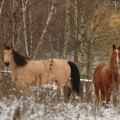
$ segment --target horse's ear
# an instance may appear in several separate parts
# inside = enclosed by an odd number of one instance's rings
[[[116,47],[114,43],[113,45],[113,49],[116,49]]]
[[[4,43],[3,47],[3,51],[6,47],[6,43]]]
[[[118,48],[120,51],[120,46]]]
[[[10,48],[12,49],[12,44],[11,42]]]

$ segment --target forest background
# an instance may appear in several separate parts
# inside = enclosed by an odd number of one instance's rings
[[[92,79],[93,75],[93,71],[96,66],[101,63],[106,63],[107,61],[113,44],[120,45],[120,33],[119,35],[120,27],[120,1],[116,0],[74,0],[0,0],[0,66],[1,70],[4,70],[3,53],[3,45],[5,42],[9,44],[11,43],[16,51],[25,56],[29,56],[33,59],[39,59],[39,60],[51,58],[57,57],[55,58],[66,59],[75,62],[79,68],[80,72],[81,78]],[[2,74],[0,76],[2,84],[3,83]]]
[[[33,59],[38,60],[42,60],[50,58],[58,58],[68,60],[74,62],[78,66],[80,73],[81,79],[88,79],[92,80],[93,76],[93,71],[97,65],[103,63],[107,63],[110,52],[113,44],[120,45],[120,0],[0,0],[0,118],[2,120],[15,120],[19,119],[24,120],[46,119],[54,120],[63,119],[69,120],[74,119],[84,120],[89,119],[89,120],[98,119],[111,119],[118,120],[120,117],[120,104],[115,108],[111,103],[109,109],[104,109],[100,107],[95,106],[95,97],[93,83],[90,81],[81,83],[81,92],[80,97],[70,95],[70,101],[67,103],[64,102],[64,98],[61,90],[52,88],[47,88],[42,86],[37,88],[33,91],[32,97],[25,97],[13,82],[10,74],[5,73],[1,72],[1,70],[7,70],[4,64],[3,57],[3,44],[5,43],[9,44],[12,43],[14,49],[23,56],[27,56]],[[120,91],[119,93],[119,99],[120,97]]]
[[[120,44],[119,40],[120,20],[120,13],[119,15],[120,7],[120,2],[116,0],[74,0],[75,1],[69,0],[33,0],[35,1],[29,0],[1,0],[0,3],[0,42],[1,50],[0,48],[1,58],[3,57],[2,46],[4,42],[13,44],[14,49],[24,56],[28,56],[34,59],[45,59],[53,57],[57,57],[57,58],[70,60],[76,63],[79,67],[82,78],[86,78],[91,79],[92,77],[92,71],[96,65],[102,63],[106,63],[109,55],[110,50],[112,47],[113,42],[118,45]],[[0,67],[3,68],[3,58],[0,62],[1,63]]]

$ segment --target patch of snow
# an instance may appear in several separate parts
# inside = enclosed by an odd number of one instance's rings
[[[65,120],[63,119],[70,120],[102,120],[119,120],[120,118],[120,112],[119,108],[113,106],[109,108],[97,107],[96,106],[92,104],[82,103],[67,103],[63,102],[56,104],[58,105],[53,105],[49,106],[41,103],[36,103],[32,97],[26,97],[28,98],[21,97],[18,101],[18,99],[14,97],[11,99],[7,99],[5,98],[4,100],[0,101],[0,120],[12,120],[16,109],[19,105],[21,112],[21,120],[36,120],[34,119],[42,120],[46,119],[53,120]],[[53,104],[52,102],[51,104]]]

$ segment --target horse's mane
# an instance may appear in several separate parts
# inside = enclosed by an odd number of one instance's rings
[[[28,62],[28,61],[32,60],[28,57],[25,57],[21,55],[14,50],[12,49],[13,56],[14,60],[17,65],[17,66],[21,67],[25,66]],[[9,50],[12,48],[10,46],[5,46],[7,47],[4,49]]]
[[[22,67],[26,65],[29,59],[30,62],[30,58],[26,57],[23,56],[19,54],[14,50],[12,49],[13,54],[15,62],[17,65],[17,66],[21,67],[20,66]]]

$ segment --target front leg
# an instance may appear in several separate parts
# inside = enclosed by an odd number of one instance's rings
[[[113,91],[113,102],[115,106],[116,106],[118,102],[118,97],[117,99],[118,94],[119,84],[119,75],[116,75],[115,78],[114,86]]]
[[[105,90],[105,95],[106,103],[108,104],[110,101],[110,97],[112,92],[111,91],[110,87],[106,87]]]
[[[108,105],[110,102],[110,97],[112,93],[111,89],[110,88],[110,83],[108,83],[104,86],[105,98],[105,103],[106,101],[105,107],[108,107]]]
[[[110,102],[110,97],[112,92],[111,85],[110,87],[111,83],[110,78],[106,78],[108,79],[104,79],[104,90],[105,96],[105,100],[107,104]]]
[[[118,96],[117,98],[118,94],[118,85],[116,85],[113,89],[113,102],[115,106],[117,105],[118,101]],[[116,82],[116,84],[117,84],[117,83]]]

